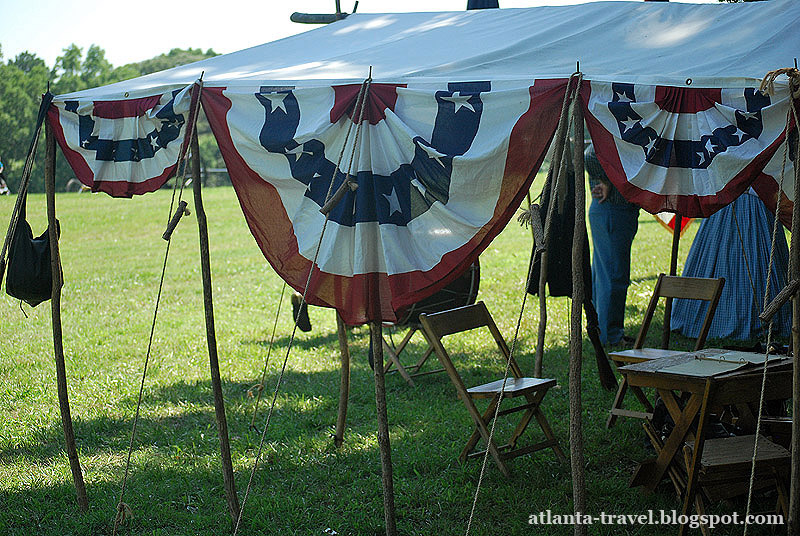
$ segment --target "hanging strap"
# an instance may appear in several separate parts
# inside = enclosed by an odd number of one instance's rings
[[[20,218],[25,218],[25,205],[30,178],[36,151],[43,123],[50,105],[53,99],[53,94],[47,91],[42,98],[32,139],[25,162],[18,192],[18,196],[13,210],[5,240],[0,255],[0,284],[1,286],[7,263],[7,256],[11,240],[15,233],[18,222]]]

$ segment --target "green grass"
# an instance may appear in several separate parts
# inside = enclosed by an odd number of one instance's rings
[[[165,244],[160,237],[168,217],[169,193],[164,191],[131,200],[114,200],[104,195],[64,194],[57,199],[62,231],[64,344],[73,420],[90,502],[89,514],[78,513],[59,417],[48,302],[22,313],[17,302],[3,293],[0,304],[0,535],[109,535],[122,479]],[[243,534],[323,534],[328,527],[343,535],[382,535],[383,515],[372,374],[367,363],[368,329],[356,328],[351,331],[352,385],[345,445],[335,450],[330,437],[337,415],[339,372],[335,319],[330,309],[311,309],[312,333],[297,336],[247,507]],[[185,218],[174,235],[125,500],[135,515],[120,534],[183,535],[231,533],[223,492],[206,345],[197,232],[194,217]],[[260,379],[282,283],[262,257],[247,228],[232,188],[215,188],[204,192],[210,235],[216,329],[237,486],[243,495],[260,438],[248,429],[254,402],[247,392]],[[445,374],[422,377],[412,389],[395,374],[386,378],[398,521],[401,534],[444,535],[464,533],[480,469],[478,460],[460,466],[456,458],[470,430],[469,418]],[[680,508],[669,487],[649,496],[626,486],[636,463],[648,457],[640,424],[626,419],[609,432],[604,425],[613,394],[600,389],[594,359],[585,340],[583,390],[589,512],[640,514],[652,509]],[[571,527],[529,527],[528,516],[547,509],[563,514],[571,512],[570,468],[548,452],[513,460],[511,481],[489,463],[476,513],[472,534],[570,534]],[[512,223],[483,254],[480,294],[508,339],[512,336],[520,306],[530,247],[530,231]],[[668,270],[671,236],[643,212],[634,248],[626,331],[635,335],[658,272]],[[567,360],[569,300],[550,298],[544,373],[560,383],[546,398],[546,412],[563,447],[568,450]],[[451,338],[454,357],[469,384],[489,372],[490,340],[470,334]],[[539,311],[535,300],[527,300],[517,356],[524,369],[531,372]],[[272,391],[291,331],[288,307],[280,315],[277,345],[268,371],[267,390]],[[591,534],[673,534],[674,527],[592,527]],[[45,197],[31,194],[27,210],[35,233],[44,230]],[[0,196],[0,221],[7,222],[15,199]],[[693,226],[682,241],[681,263],[696,230]],[[654,345],[662,327],[658,317],[651,329]],[[410,348],[417,356],[423,347],[419,337]]]

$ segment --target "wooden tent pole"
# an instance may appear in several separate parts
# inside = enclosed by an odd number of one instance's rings
[[[585,189],[584,138],[583,115],[578,92],[582,78],[578,77],[578,84],[573,106],[573,116],[575,140],[573,154],[575,189],[575,217],[572,250],[572,288],[569,375],[569,413],[570,417],[569,430],[570,454],[573,491],[574,512],[578,515],[586,513],[586,493],[585,468],[582,429],[582,409],[581,386],[582,358],[582,321],[584,288],[583,260],[585,232]],[[587,534],[587,525],[578,522],[574,528],[574,535],[583,536]]]
[[[546,334],[547,318],[546,293],[547,271],[547,252],[545,249],[540,255],[540,275],[538,283],[539,317],[534,368],[534,377],[541,378],[543,371],[543,364],[544,342]]]
[[[51,263],[52,283],[51,305],[52,327],[59,403],[66,448],[77,496],[77,500],[80,510],[84,512],[88,511],[88,500],[76,446],[68,396],[66,371],[62,335],[61,310],[60,300],[61,296],[62,276],[58,240],[58,224],[56,219],[55,200],[55,137],[48,123],[46,121],[46,145],[45,182]]]
[[[800,450],[800,364],[799,360],[800,352],[800,297],[796,293],[792,299],[793,306],[792,329],[792,345],[794,358],[793,367],[792,427],[791,445],[792,451],[789,509],[789,517],[787,525],[790,535],[800,534],[800,460],[797,455]],[[800,277],[800,202],[798,202],[798,192],[800,192],[800,142],[796,148],[794,160],[794,192],[795,201],[793,205],[790,245],[789,282]],[[776,217],[780,216],[780,193],[776,203]],[[796,133],[800,134],[800,125],[795,124]]]
[[[235,523],[239,515],[239,503],[236,490],[230,450],[229,438],[221,382],[215,333],[208,231],[201,193],[200,155],[196,129],[192,135],[191,144],[192,160],[192,182],[196,216],[198,225],[205,314],[206,333],[215,409],[220,446],[221,459],[225,494],[231,519]]]
[[[376,405],[378,420],[378,443],[381,457],[385,526],[386,536],[397,536],[393,483],[393,473],[388,425],[384,371],[382,324],[374,321],[369,323],[371,340],[373,350]]]
[[[350,357],[346,327],[343,320],[338,312],[336,311],[337,329],[339,344],[341,368],[339,407],[334,441],[335,447],[340,447],[343,443],[343,436],[346,423],[349,396],[350,382]]]
[[[682,223],[682,215],[676,214],[674,220],[674,224],[672,245],[670,263],[669,275],[673,276],[677,275],[677,259],[678,255]],[[664,321],[662,335],[662,343],[661,348],[666,349],[669,347],[670,337],[670,331],[671,317],[673,298],[666,298],[665,305]]]

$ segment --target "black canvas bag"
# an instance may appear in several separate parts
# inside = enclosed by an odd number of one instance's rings
[[[26,302],[33,307],[51,298],[52,292],[52,280],[51,258],[49,238],[49,229],[37,238],[33,238],[33,232],[25,217],[26,207],[26,198],[21,204],[19,219],[16,226],[9,250],[9,260],[6,279],[6,291],[8,295]],[[56,221],[57,234],[61,234],[59,225]]]

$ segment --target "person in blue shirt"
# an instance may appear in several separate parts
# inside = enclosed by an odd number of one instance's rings
[[[624,321],[627,292],[630,282],[631,247],[638,228],[639,207],[627,201],[611,183],[596,157],[593,146],[589,145],[585,152],[585,166],[588,174],[592,200],[589,210],[589,221],[591,229],[593,250],[592,259],[592,292],[593,302],[598,313],[600,337],[602,344],[616,345],[621,343],[628,344],[633,340],[624,334]]]

